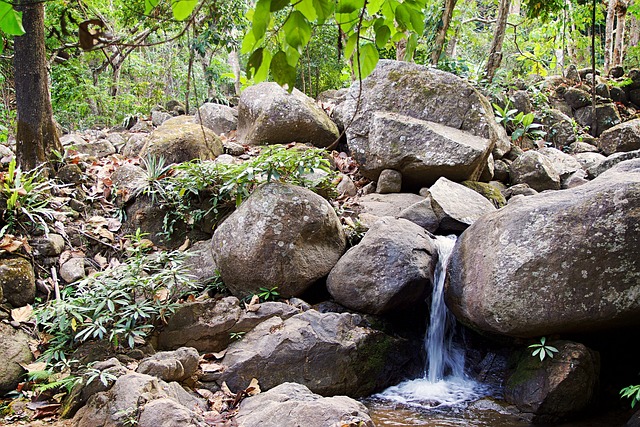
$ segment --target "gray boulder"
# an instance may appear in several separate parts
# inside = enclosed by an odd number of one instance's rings
[[[381,194],[396,193],[400,193],[402,186],[402,174],[396,170],[390,169],[384,169],[380,174],[376,186],[376,192]]]
[[[0,395],[15,389],[18,384],[23,378],[24,369],[19,364],[28,364],[34,359],[29,346],[29,338],[25,333],[9,324],[0,322],[0,359],[2,362],[0,365]]]
[[[568,105],[574,110],[577,110],[584,107],[591,105],[591,97],[589,93],[585,90],[571,87],[573,88],[567,89],[563,96]]]
[[[337,263],[327,278],[327,289],[336,302],[355,311],[371,314],[381,314],[411,308],[419,301],[423,301],[430,291],[434,268],[437,261],[437,251],[428,232],[418,225],[404,219],[396,219],[389,217],[383,217],[372,226],[359,244],[349,250]]]
[[[447,305],[460,321],[478,330],[518,337],[533,337],[558,333],[580,332],[584,333],[640,324],[640,301],[637,297],[637,286],[640,275],[640,234],[637,227],[640,222],[640,159],[621,163],[592,181],[573,189],[527,197],[477,221],[462,234],[452,254],[446,292]]]
[[[204,422],[201,415],[189,409],[175,401],[169,398],[162,398],[153,400],[145,405],[140,412],[137,427],[207,427],[211,424]]]
[[[552,341],[547,343],[557,348],[558,352],[552,358],[548,357],[542,361],[537,357],[533,357],[528,353],[522,357],[516,369],[507,380],[505,386],[505,400],[513,404],[523,412],[534,414],[533,423],[548,423],[566,419],[586,409],[593,399],[597,388],[600,367],[598,354],[581,344],[568,341]]]
[[[347,131],[348,144],[360,166],[360,171],[370,179],[376,180],[383,169],[394,169],[401,172],[405,183],[416,186],[433,184],[441,175],[457,181],[478,178],[493,148],[498,146],[497,159],[509,150],[509,142],[504,129],[496,123],[491,105],[475,88],[452,74],[411,63],[387,60],[381,60],[374,71],[360,84],[356,83],[351,87],[345,101],[339,107],[343,122],[348,123],[353,120]]]
[[[183,115],[166,121],[150,134],[140,154],[141,157],[150,156],[163,157],[167,164],[176,163],[181,163],[196,159],[211,160],[223,153],[222,141],[214,132],[207,128],[189,121]]]
[[[228,297],[218,300],[207,300],[184,304],[178,308],[158,337],[158,346],[162,349],[174,349],[185,346],[193,347],[200,352],[219,352],[228,346],[231,341],[230,334],[235,333],[247,332],[263,321],[275,316],[285,319],[297,314],[298,310],[291,306],[280,302],[266,302],[259,304],[256,311],[251,312],[243,310],[240,306],[240,301],[234,297]]]
[[[580,164],[582,168],[586,171],[593,167],[597,165],[601,162],[607,158],[603,155],[596,152],[582,152],[584,153],[579,153],[572,155]]]
[[[596,106],[596,136],[600,136],[606,130],[622,122],[619,112],[615,104],[610,103]],[[592,128],[594,127],[593,107],[589,106],[580,109],[575,112],[575,117],[577,122],[584,127],[588,126]]]
[[[151,119],[153,126],[157,127],[161,125],[165,122],[173,117],[172,115],[166,112],[158,110],[156,110],[151,112]]]
[[[621,123],[607,130],[601,134],[599,141],[599,147],[605,154],[609,155],[618,152],[626,152],[640,149],[640,119],[636,119]]]
[[[563,147],[571,144],[576,141],[576,136],[572,120],[569,116],[556,109],[551,109],[544,114],[542,121],[543,124],[547,133],[546,137],[552,142],[555,147]]]
[[[241,339],[230,345],[221,363],[224,367],[216,381],[220,384],[225,381],[232,390],[245,389],[253,377],[258,379],[262,389],[267,390],[286,382],[295,382],[305,385],[313,392],[324,396],[343,395],[354,397],[367,396],[397,382],[402,376],[415,374],[414,356],[419,352],[405,340],[392,337],[365,325],[359,315],[344,313],[320,313],[315,310],[309,310],[285,320],[274,317],[260,324]]]
[[[198,368],[200,357],[196,349],[188,347],[182,347],[174,351],[159,352],[145,359],[141,362],[136,370],[139,373],[150,375],[165,381],[183,381],[194,375]]]
[[[198,283],[202,285],[207,285],[211,280],[217,276],[217,266],[213,257],[210,241],[204,240],[194,243],[193,246],[187,251],[191,256],[185,261],[185,266],[189,275]]]
[[[368,194],[357,199],[357,206],[359,214],[359,220],[367,226],[372,226],[379,218],[387,216],[398,217],[404,210],[417,203],[424,201],[424,197],[411,193],[393,193],[389,194]]]
[[[287,144],[293,142],[310,143],[318,147],[326,147],[332,144],[339,136],[339,132],[336,126],[315,101],[296,89],[289,93],[277,83],[270,82],[259,84],[248,88],[243,91],[238,106],[238,141],[249,145],[272,144]]]
[[[327,275],[346,249],[346,238],[339,220],[333,208],[326,200],[307,189],[291,185],[273,182],[260,187],[231,215],[216,229],[212,241],[214,256],[224,282],[234,295],[241,297],[256,291],[261,287],[271,288],[277,286],[281,297],[299,296],[317,280]]]
[[[117,189],[116,198],[116,205],[121,207],[138,194],[139,190],[147,185],[147,174],[141,167],[128,163],[124,163],[115,169],[111,175],[112,186]]]
[[[443,177],[438,180],[434,185],[429,188],[431,203],[434,212],[439,219],[439,229],[445,232],[451,232],[462,231],[477,220],[484,215],[495,211],[497,209],[492,202],[475,191],[469,188],[451,181]]]
[[[0,259],[0,287],[3,291],[0,291],[0,299],[4,293],[5,300],[14,307],[21,307],[34,302],[36,289],[34,269],[30,261],[23,258],[10,258],[8,259]]]
[[[553,148],[543,148],[537,151],[546,157],[551,163],[553,167],[558,173],[560,178],[562,186],[567,178],[568,179],[571,175],[577,171],[582,170],[582,166],[576,158],[557,149]]]
[[[550,160],[542,154],[536,151],[530,150],[521,155],[511,164],[510,171],[511,182],[515,184],[527,184],[538,192],[550,189],[556,190],[560,189],[561,180],[560,175]]]
[[[640,158],[640,148],[639,150],[617,153],[611,155],[603,159],[599,162],[593,165],[588,167],[587,171],[589,178],[594,178],[618,164],[624,161],[634,159]]]
[[[229,134],[230,131],[237,129],[238,120],[237,115],[238,115],[237,110],[228,106],[214,103],[204,103],[198,110],[195,116],[195,122],[201,124],[210,129],[218,135],[225,134]]]
[[[121,154],[127,157],[138,157],[140,153],[146,144],[148,139],[148,133],[133,133],[127,140],[124,146],[122,147]]]
[[[243,400],[239,408],[236,420],[241,427],[271,427],[294,426],[316,427],[347,426],[374,427],[366,407],[361,403],[346,396],[323,397],[313,393],[304,385],[286,382],[268,391]]]
[[[398,215],[398,218],[406,219],[420,226],[429,232],[434,233],[438,228],[440,223],[440,219],[435,213],[432,205],[430,196],[426,196],[422,201],[415,203],[401,211]]]

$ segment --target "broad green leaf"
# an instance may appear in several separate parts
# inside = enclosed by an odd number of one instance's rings
[[[410,10],[410,21],[412,25],[413,30],[419,35],[423,35],[425,28],[425,18],[424,14],[421,9],[415,9]]]
[[[301,0],[295,5],[295,9],[300,12],[310,21],[316,20],[317,16],[316,10],[313,5],[313,0]]]
[[[317,15],[317,20],[319,25],[322,25],[332,14],[334,10],[335,5],[334,1],[330,0],[313,0],[313,5]]]
[[[258,0],[255,7],[254,12],[252,24],[252,31],[254,32],[254,36],[257,40],[262,39],[265,34],[271,19],[270,8],[271,0]]]
[[[296,78],[296,69],[290,65],[287,61],[286,55],[284,51],[279,51],[274,56],[271,62],[270,70],[275,81],[284,87],[290,92],[293,90]]]
[[[406,29],[411,27],[411,20],[410,11],[409,7],[404,4],[399,4],[395,10],[395,17],[396,21],[401,28]]]
[[[356,45],[358,39],[358,35],[357,33],[353,33],[348,39],[346,44],[345,47],[344,52],[345,58],[350,58],[352,55]]]
[[[246,54],[253,51],[253,50],[257,44],[258,44],[254,34],[253,30],[250,29],[245,35],[243,39],[241,49],[241,53]]]
[[[371,16],[375,15],[381,8],[385,0],[370,0],[367,5],[367,13]]]
[[[22,25],[22,13],[15,10],[12,5],[3,1],[0,1],[0,30],[8,35],[20,36],[26,33]]]
[[[307,45],[311,37],[312,28],[308,21],[302,13],[298,11],[293,11],[285,23],[283,27],[285,34],[285,39],[289,45],[301,51],[302,48]]]
[[[264,48],[259,48],[254,51],[249,58],[247,64],[246,73],[248,77],[255,75],[255,72],[259,69],[262,64],[263,58]]]
[[[260,67],[255,71],[255,75],[253,77],[255,83],[259,83],[264,81],[268,79],[270,66],[272,59],[271,52],[265,49],[263,53],[262,61]]]
[[[397,7],[399,4],[397,0],[388,0],[383,3],[383,4],[381,8],[383,16],[389,20],[391,21],[395,20],[395,11]]]
[[[285,44],[284,49],[284,50],[286,54],[289,65],[296,67],[297,64],[301,55],[301,53],[296,49],[290,46]]]
[[[158,5],[160,0],[145,0],[145,15],[147,15]]]
[[[366,78],[375,68],[378,62],[379,58],[379,54],[377,49],[373,43],[367,42],[360,47],[359,54],[359,63],[360,64],[356,63],[356,75],[361,79]]]
[[[382,48],[386,45],[389,40],[391,36],[391,31],[388,26],[384,25],[376,29],[375,34],[375,39],[376,45],[378,48]]]
[[[186,19],[190,16],[194,9],[197,4],[198,0],[172,0],[171,4],[173,15],[176,20],[181,21]]]
[[[412,59],[418,43],[418,36],[416,33],[412,33],[409,37],[407,41],[406,49],[405,50],[404,61],[410,62]]]
[[[283,8],[287,6],[290,2],[289,0],[271,0],[270,8],[270,12],[276,12],[283,9]]]
[[[336,10],[336,13],[344,14],[348,14],[353,12],[359,9],[362,5],[362,1],[354,0],[339,0]]]

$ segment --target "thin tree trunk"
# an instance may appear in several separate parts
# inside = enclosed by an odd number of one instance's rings
[[[26,34],[14,39],[14,65],[15,87],[17,106],[17,163],[25,169],[31,169],[41,164],[48,162],[53,150],[63,151],[54,122],[48,84],[47,61],[45,49],[44,14],[44,3],[36,0],[19,0],[16,6],[17,10],[23,12],[22,19]]]
[[[592,117],[591,136],[598,136],[597,129],[597,119],[596,96],[596,58],[595,54],[596,38],[595,34],[596,26],[596,12],[598,0],[593,0],[592,5],[591,39],[591,62],[592,80],[591,84],[592,110]]]
[[[624,55],[625,47],[624,41],[625,37],[627,6],[628,6],[624,0],[619,0],[616,8],[617,22],[612,61],[612,66],[617,66],[622,65],[622,60]]]
[[[447,31],[448,31],[457,0],[445,0],[442,18],[442,26],[439,28],[431,55],[431,65],[437,65],[445,43]]]
[[[629,37],[628,46],[638,46],[640,43],[640,21],[634,16],[630,14],[629,31]]]
[[[567,53],[570,58],[572,63],[577,63],[577,58],[574,47],[573,40],[573,36],[576,32],[576,28],[575,23],[573,19],[573,11],[574,13],[573,6],[571,0],[566,0],[566,5],[565,14],[569,13],[565,18],[570,24],[570,31],[567,37]]]
[[[605,73],[609,73],[608,72],[612,66],[613,52],[613,45],[615,24],[616,12],[616,6],[619,0],[609,0],[608,2],[606,19],[605,34],[605,40],[604,63]]]
[[[490,47],[488,59],[485,71],[485,77],[488,82],[492,82],[496,72],[500,66],[503,55],[502,51],[503,43],[506,31],[507,21],[510,9],[511,0],[500,0],[496,25],[494,31],[493,39]]]
[[[233,49],[229,54],[228,59],[235,77],[234,85],[236,94],[236,96],[240,96],[240,76],[241,76],[239,60],[237,52]]]

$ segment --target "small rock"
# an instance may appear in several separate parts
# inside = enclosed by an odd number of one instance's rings
[[[528,184],[516,184],[506,189],[502,192],[505,198],[508,199],[518,195],[527,196],[531,196],[539,193],[535,189],[530,188]]]
[[[357,194],[357,188],[353,182],[350,176],[341,173],[339,176],[340,181],[337,185],[336,189],[340,195],[346,195],[352,197]]]
[[[143,374],[151,375],[168,382],[173,381],[183,381],[193,375],[198,368],[200,357],[196,349],[188,347],[183,347],[173,351],[166,351],[157,353],[141,362],[136,371]]]
[[[386,169],[381,172],[377,182],[376,192],[380,194],[398,193],[401,191],[402,183],[402,174],[395,170],[390,169]]]
[[[591,144],[584,142],[575,142],[569,146],[569,149],[572,154],[584,153],[589,152],[598,152],[598,148],[595,146]]]
[[[49,257],[54,257],[60,255],[64,249],[65,243],[64,239],[61,235],[50,232],[48,236],[43,236],[35,239],[31,244],[38,256]]]
[[[581,170],[576,171],[563,181],[562,188],[567,189],[574,188],[589,182],[586,178],[588,174],[583,169],[579,169]]]
[[[240,144],[232,141],[226,140],[224,141],[223,142],[223,148],[225,153],[234,156],[239,156],[244,154],[245,152],[245,147]]]
[[[34,302],[36,289],[35,280],[35,274],[30,261],[23,258],[11,258],[9,259],[0,259],[0,287],[3,291],[0,295],[4,294],[6,301],[14,307],[21,307]]]
[[[162,111],[153,111],[151,115],[151,120],[154,127],[157,127],[161,125],[166,121],[173,117],[172,116],[172,115],[166,112]]]
[[[77,184],[82,182],[84,178],[84,174],[80,168],[77,164],[66,164],[58,171],[57,176],[59,180],[66,184]]]
[[[527,151],[517,158],[511,165],[511,182],[516,184],[525,183],[535,190],[540,191],[551,189],[555,190],[560,189],[560,175],[551,162],[547,157],[540,153],[535,151]]]
[[[610,77],[616,79],[614,78],[619,78],[623,77],[625,72],[623,67],[621,66],[615,66],[610,69],[609,74]]]
[[[406,219],[420,226],[431,233],[435,233],[439,226],[440,222],[431,205],[431,199],[427,192],[427,197],[423,200],[408,207],[401,211],[398,217],[402,219]]]
[[[504,160],[495,160],[494,163],[494,179],[498,181],[505,182],[509,182],[510,171],[510,167],[508,163]]]
[[[72,283],[85,277],[84,258],[71,258],[60,266],[60,277],[68,283]]]
[[[0,395],[15,389],[21,379],[22,381],[24,369],[19,364],[28,364],[33,360],[33,356],[29,347],[29,338],[25,333],[20,330],[15,328],[8,324],[0,322],[0,359],[3,363],[0,363]]]

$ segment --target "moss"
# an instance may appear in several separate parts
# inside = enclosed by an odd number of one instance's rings
[[[381,382],[384,382],[389,366],[390,353],[394,347],[394,338],[380,332],[375,332],[363,343],[357,351],[357,356],[353,361],[353,371],[357,373],[361,380],[361,384],[357,394],[364,396],[372,393],[378,390]]]
[[[496,188],[489,184],[480,182],[472,181],[465,181],[461,184],[475,191],[493,203],[496,208],[502,208],[507,204],[506,200],[500,191]]]

